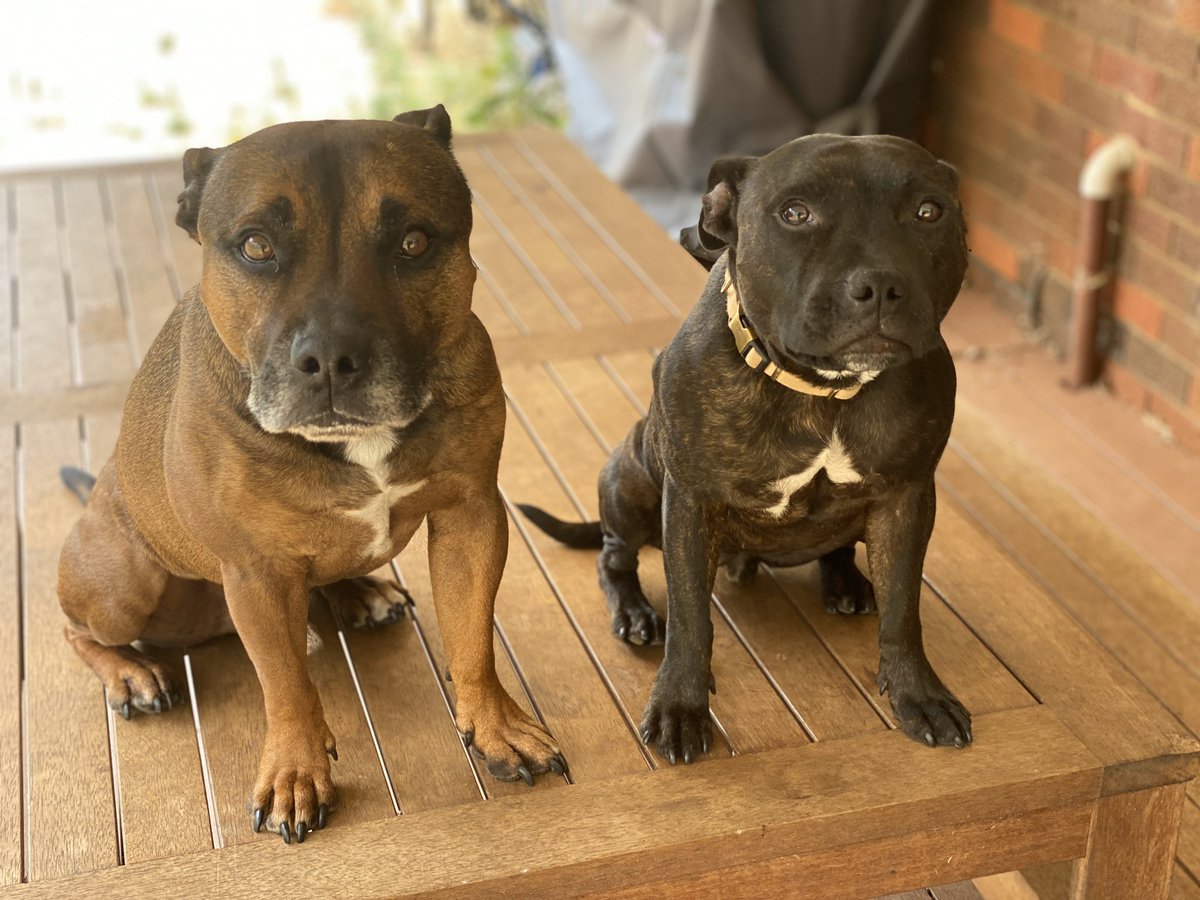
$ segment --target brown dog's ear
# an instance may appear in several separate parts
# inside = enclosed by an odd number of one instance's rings
[[[725,157],[714,162],[709,173],[706,193],[702,198],[702,209],[697,226],[684,229],[680,235],[680,243],[701,262],[708,264],[716,260],[727,247],[736,245],[737,231],[736,216],[738,199],[743,182],[757,161],[757,157]]]
[[[205,183],[220,152],[211,148],[193,148],[186,151],[183,158],[184,189],[177,198],[178,205],[175,223],[187,232],[192,239],[199,243],[198,228],[198,221],[201,199]]]
[[[451,148],[452,129],[450,116],[442,104],[438,104],[434,107],[428,109],[408,111],[394,117],[393,121],[398,123],[421,128],[430,133],[441,146],[449,152]]]

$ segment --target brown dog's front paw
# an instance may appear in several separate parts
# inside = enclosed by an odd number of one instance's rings
[[[930,746],[953,746],[961,749],[973,740],[970,714],[927,665],[921,667],[895,667],[897,673],[888,675],[882,666],[879,681],[880,694],[887,690],[892,708],[902,731],[911,738]]]
[[[642,741],[660,756],[674,765],[680,760],[688,764],[709,752],[712,745],[712,726],[707,701],[696,704],[660,701],[653,694],[644,713],[639,731]]]
[[[339,581],[317,589],[317,593],[325,599],[335,608],[345,624],[355,628],[371,628],[400,621],[414,603],[410,594],[402,587],[393,581],[372,576],[365,576]]]
[[[252,827],[257,832],[263,829],[280,834],[284,842],[290,844],[294,836],[298,843],[304,842],[308,832],[325,827],[326,817],[337,806],[337,792],[331,779],[329,758],[337,759],[334,738],[322,722],[323,735],[303,735],[296,729],[280,729],[268,735],[251,800]]]
[[[171,708],[183,698],[175,683],[174,677],[165,665],[131,647],[104,648],[109,651],[95,666],[104,681],[108,705],[126,720],[130,719],[134,710],[146,713],[160,713]]]
[[[541,724],[528,716],[503,692],[500,701],[475,712],[465,708],[460,695],[457,724],[465,742],[474,756],[485,762],[490,774],[502,781],[522,780],[532,787],[536,775],[551,772],[561,775],[568,771],[567,762],[554,739]]]

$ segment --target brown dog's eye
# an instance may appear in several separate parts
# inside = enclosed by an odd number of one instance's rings
[[[939,204],[931,200],[926,200],[921,203],[917,211],[916,216],[918,220],[926,222],[932,222],[936,221],[941,217],[943,210]]]
[[[781,212],[781,217],[788,225],[800,225],[807,224],[812,218],[811,212],[805,205],[797,203],[793,203],[786,206]]]
[[[418,230],[414,230],[405,234],[401,243],[400,251],[402,256],[410,258],[415,258],[419,257],[425,253],[429,245],[429,238],[425,232]]]
[[[241,252],[247,260],[258,263],[268,261],[274,257],[274,251],[267,237],[261,233],[254,232],[246,236],[241,246]]]

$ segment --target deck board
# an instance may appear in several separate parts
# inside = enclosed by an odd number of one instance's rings
[[[1111,524],[1115,508],[1091,506],[1057,467],[1030,463],[1052,440],[1009,441],[994,423],[1010,428],[1021,407],[1012,390],[1040,391],[1026,374],[1002,383],[972,370],[964,380],[960,417],[939,478],[940,509],[922,597],[926,644],[933,664],[981,722],[982,752],[928,754],[892,731],[890,708],[875,690],[876,618],[829,616],[820,605],[816,567],[762,571],[755,585],[740,588],[719,577],[713,596],[716,748],[711,759],[682,772],[663,765],[635,736],[663,649],[630,647],[613,639],[591,552],[567,550],[530,526],[512,505],[530,501],[564,517],[595,518],[598,469],[649,402],[651,362],[705,283],[703,271],[561,137],[536,130],[456,141],[475,199],[476,312],[494,337],[510,408],[499,482],[510,511],[509,559],[497,604],[494,644],[501,681],[522,706],[551,726],[571,764],[570,776],[540,778],[536,787],[497,782],[467,752],[453,724],[453,696],[430,588],[423,527],[394,568],[416,600],[415,618],[377,631],[344,630],[321,600],[311,618],[325,645],[309,661],[340,751],[334,770],[342,805],[305,854],[379,841],[404,857],[405,886],[457,883],[434,845],[475,829],[496,843],[465,866],[490,884],[507,883],[497,867],[525,852],[543,885],[558,863],[525,848],[548,823],[526,821],[513,842],[496,839],[523,809],[553,812],[582,791],[612,812],[642,809],[646,820],[626,828],[587,821],[596,834],[619,833],[608,856],[574,843],[563,862],[615,889],[632,875],[621,852],[659,812],[657,786],[694,779],[753,819],[753,797],[718,773],[780,753],[812,766],[812,798],[829,793],[873,810],[846,839],[863,885],[914,887],[886,854],[901,854],[935,883],[988,867],[1001,832],[1022,861],[1040,861],[1029,822],[1061,826],[1054,852],[1072,847],[1088,818],[1076,795],[1088,779],[1182,778],[1184,763],[1171,757],[1197,729],[1200,628],[1181,551],[1154,559]],[[265,728],[254,670],[236,638],[220,638],[169,658],[195,685],[183,709],[125,722],[107,712],[101,687],[65,643],[54,587],[58,550],[80,508],[56,481],[59,464],[99,467],[113,449],[125,388],[163,320],[200,276],[200,248],[173,224],[180,166],[175,162],[5,180],[0,209],[0,360],[0,509],[9,510],[0,526],[0,583],[12,583],[13,611],[0,628],[0,884],[56,878],[94,871],[92,890],[123,884],[132,896],[166,872],[174,885],[204,886],[215,865],[281,866],[278,838],[252,833],[246,805]],[[1092,437],[1094,403],[1064,426],[1048,393],[1034,417],[1086,460],[1088,479],[1119,474],[1139,515],[1168,492],[1160,476],[1131,474],[1121,455],[1145,450],[1131,437],[1108,444]],[[725,870],[661,833],[678,863],[715,871],[690,887],[722,889],[753,872],[763,886],[840,863],[840,854],[814,844],[785,861],[730,856]],[[939,839],[933,800],[938,790],[979,799],[957,809],[965,857],[950,867],[933,864]],[[1174,897],[1195,897],[1200,807],[1188,801]],[[921,784],[893,784],[883,775],[816,761],[872,757],[929,774]],[[648,596],[664,612],[661,554],[648,550],[640,568]],[[678,887],[674,870],[638,870],[632,895]],[[919,815],[903,824],[866,791],[878,782]],[[817,819],[792,819],[771,801],[761,808],[800,836],[818,834]],[[1028,747],[1005,723],[1065,737],[1062,747]],[[1166,514],[1190,528],[1189,494]],[[1165,755],[1155,774],[1119,763]],[[961,340],[978,338],[969,316],[950,323]],[[1054,778],[1019,770],[1022,758],[1051,766]],[[947,887],[915,894],[945,900],[972,889]],[[709,847],[744,849],[746,838],[726,835]],[[698,840],[718,840],[706,824],[688,822]],[[1036,780],[1047,791],[1037,811],[1027,790]],[[877,829],[878,846],[865,844],[864,822]],[[1029,819],[999,816],[1028,806]]]

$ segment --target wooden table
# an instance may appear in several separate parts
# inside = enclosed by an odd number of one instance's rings
[[[654,895],[865,897],[1075,858],[1078,897],[1166,897],[1186,784],[1195,772],[1200,746],[984,529],[960,485],[973,476],[960,464],[943,471],[938,520],[928,557],[922,610],[930,659],[976,717],[974,747],[931,751],[900,735],[875,690],[876,620],[826,615],[811,568],[771,571],[747,589],[719,580],[713,601],[716,747],[711,760],[686,767],[663,766],[634,735],[662,649],[632,649],[612,639],[591,553],[565,550],[516,517],[496,621],[497,654],[506,687],[556,733],[572,765],[569,779],[543,779],[534,789],[497,783],[478,770],[456,735],[420,535],[395,563],[417,600],[417,620],[374,632],[342,632],[326,608],[314,606],[313,620],[326,645],[310,662],[342,754],[334,770],[344,799],[330,826],[298,848],[251,832],[245,805],[264,729],[255,674],[236,639],[211,642],[173,660],[187,674],[191,705],[161,717],[112,718],[97,681],[63,641],[54,584],[58,550],[79,509],[56,477],[62,463],[97,467],[112,449],[128,379],[178,295],[198,279],[199,251],[173,223],[177,163],[37,174],[0,181],[0,325],[0,590],[0,853],[5,896],[382,896],[429,890],[483,896]],[[596,516],[595,477],[608,452],[646,408],[652,359],[703,285],[704,272],[564,139],[546,130],[457,140],[458,156],[476,194],[477,313],[491,331],[503,366],[510,415],[500,482],[508,502],[530,501],[565,515]],[[968,409],[955,427],[976,447],[1004,448],[1003,435]],[[642,571],[652,601],[664,605],[662,570],[651,553]]]

